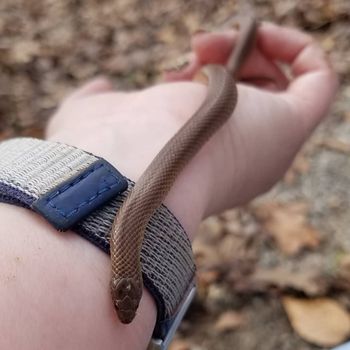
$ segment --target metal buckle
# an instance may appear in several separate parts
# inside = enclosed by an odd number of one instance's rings
[[[332,350],[350,350],[350,342],[346,342],[346,343],[340,345],[336,347],[331,349]]]
[[[174,336],[176,331],[180,324],[192,301],[195,295],[196,289],[195,287],[192,287],[181,305],[178,312],[175,317],[170,326],[164,339],[158,339],[152,338],[147,350],[167,350]]]
[[[192,287],[184,300],[167,333],[164,339],[158,339],[152,338],[148,346],[147,350],[167,350],[174,336],[176,331],[180,324],[192,301],[195,295],[196,289],[195,287]],[[340,345],[336,347],[330,350],[350,350],[350,341]]]

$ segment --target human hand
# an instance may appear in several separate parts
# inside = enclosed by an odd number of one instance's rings
[[[212,138],[184,170],[166,201],[184,224],[190,235],[202,217],[245,202],[270,188],[284,173],[304,141],[326,114],[337,88],[337,80],[323,52],[309,36],[296,30],[284,28],[270,24],[262,24],[259,29],[256,47],[243,67],[239,78],[252,85],[239,84],[238,104],[231,118]],[[141,91],[128,93],[115,92],[107,80],[97,80],[88,84],[67,99],[51,122],[48,131],[49,138],[75,145],[105,158],[132,179],[136,180],[166,142],[195,111],[205,98],[206,88],[195,82],[180,82],[158,85]],[[189,80],[206,63],[225,63],[237,36],[236,30],[220,33],[202,33],[192,38],[193,54],[189,65],[181,71],[166,74],[167,81]],[[278,66],[277,61],[285,64],[290,68],[292,75],[290,81]]]
[[[325,54],[311,36],[294,29],[282,27],[269,23],[263,23],[259,29],[255,48],[243,66],[238,79],[250,85],[239,85],[238,104],[233,116],[224,129],[216,135],[216,155],[211,158],[217,161],[215,168],[224,187],[212,199],[212,213],[245,202],[266,191],[281,178],[305,140],[326,115],[337,91],[338,83],[337,76],[331,67]],[[199,32],[192,40],[192,51],[187,66],[179,71],[166,72],[165,77],[168,81],[191,80],[198,70],[206,64],[225,64],[239,33],[233,29],[219,33]],[[219,202],[214,205],[215,197]],[[289,72],[289,77],[284,73]]]

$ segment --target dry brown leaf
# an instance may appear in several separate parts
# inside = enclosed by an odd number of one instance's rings
[[[327,23],[336,21],[338,17],[339,18],[349,13],[350,5],[348,1],[335,1],[313,0],[306,1],[304,0],[297,0],[296,3],[296,7],[301,15],[301,19],[309,25],[319,27]]]
[[[306,174],[310,169],[310,162],[308,157],[303,153],[299,153],[292,164],[288,171],[285,175],[284,178],[284,182],[289,185],[293,184],[296,180],[299,175]]]
[[[222,262],[230,262],[246,256],[246,252],[244,248],[245,246],[245,239],[242,237],[236,236],[231,234],[226,236],[222,238],[218,245],[219,256],[220,256]]]
[[[176,28],[172,25],[167,25],[169,26],[164,26],[160,32],[159,30],[158,36],[159,40],[164,43],[169,45],[175,43],[178,37],[176,30]]]
[[[333,281],[333,284],[335,284],[342,289],[349,291],[350,285],[350,254],[346,254],[342,256],[341,256],[339,260],[338,265],[336,277]]]
[[[237,220],[232,220],[224,223],[224,228],[227,233],[235,235],[239,235],[242,233],[243,229],[241,223]]]
[[[243,314],[238,312],[232,311],[227,311],[220,315],[214,326],[215,331],[222,333],[231,331],[235,330],[241,326],[245,323],[245,318]]]
[[[274,269],[259,269],[252,275],[250,280],[255,286],[260,285],[261,289],[265,289],[270,286],[274,286],[281,290],[290,289],[303,292],[310,296],[322,295],[325,291],[325,285],[318,280],[320,276],[314,271],[304,271],[294,272],[282,267],[279,267]]]
[[[283,305],[294,330],[297,332],[300,337],[309,342],[324,347],[334,346],[346,340],[350,333],[350,316],[338,302],[334,300],[326,298],[308,299],[300,299],[289,297],[285,297],[283,300]]]
[[[180,339],[174,339],[171,343],[169,347],[169,350],[189,350],[191,349],[191,345],[188,341]]]
[[[211,239],[221,239],[224,233],[224,228],[223,224],[219,219],[218,217],[213,216],[208,218],[201,224],[199,228],[200,234],[199,236],[204,236],[202,235],[210,236]]]
[[[288,15],[290,12],[294,10],[295,6],[295,2],[292,0],[286,0],[284,1],[277,1],[273,3],[274,11],[275,14],[278,19],[281,19]]]
[[[193,246],[193,250],[196,262],[196,264],[200,267],[208,266],[212,266],[220,264],[221,260],[221,259],[215,246],[214,247],[207,244],[198,239],[198,240],[194,241]]]
[[[348,110],[347,110],[343,112],[343,121],[347,123],[350,123],[350,111]]]
[[[322,40],[321,45],[323,49],[327,52],[329,52],[333,50],[336,44],[334,39],[330,36],[326,36],[324,40]]]
[[[342,256],[341,257],[339,262],[340,268],[341,268],[345,270],[346,270],[350,271],[350,254],[346,254]]]
[[[13,130],[12,130],[8,128],[9,129],[3,130],[5,131],[0,130],[0,141],[2,141],[9,138],[14,137],[14,133]]]
[[[195,32],[200,26],[200,19],[197,13],[189,13],[183,16],[183,21],[189,32]]]
[[[275,240],[280,250],[287,255],[295,255],[305,248],[313,249],[319,246],[320,242],[320,237],[319,232],[310,225],[307,221],[308,208],[305,202],[294,202],[286,204],[275,202],[270,202],[262,205],[255,210],[255,213],[260,220],[262,220],[264,228]]]
[[[211,284],[215,282],[219,279],[220,275],[220,271],[213,269],[209,270],[198,270],[197,272],[197,276],[196,276],[198,288],[206,288]]]
[[[219,217],[223,219],[226,222],[230,222],[232,221],[239,222],[240,212],[239,210],[235,209],[229,209],[220,214]]]
[[[40,46],[37,42],[33,41],[23,40],[24,41],[19,41],[14,44],[11,49],[11,57],[13,61],[20,64],[24,64],[29,62],[33,59],[32,58],[38,55],[40,50]]]
[[[317,145],[321,147],[325,148],[329,150],[339,152],[339,153],[350,154],[350,143],[345,142],[337,139],[331,138],[327,138],[329,139],[324,139],[317,141]]]

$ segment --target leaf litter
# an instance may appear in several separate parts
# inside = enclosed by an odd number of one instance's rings
[[[171,350],[217,349],[268,350],[307,350],[316,349],[313,344],[323,345],[339,343],[348,336],[347,308],[349,309],[350,274],[349,261],[350,248],[349,215],[350,162],[348,158],[350,139],[349,111],[350,51],[349,1],[303,0],[252,1],[251,6],[258,18],[298,27],[310,32],[327,52],[341,79],[341,92],[329,118],[318,130],[316,141],[311,140],[299,155],[283,181],[270,197],[245,207],[229,211],[207,220],[202,226],[194,247],[198,270],[198,293],[197,298],[180,330]],[[189,51],[189,35],[199,28],[222,28],[222,24],[231,25],[233,16],[239,8],[239,2],[197,0],[190,1],[142,2],[136,0],[104,1],[2,0],[0,6],[0,140],[19,135],[42,137],[45,123],[63,97],[78,85],[98,74],[108,74],[122,90],[147,86],[159,79],[159,67],[164,63]],[[314,319],[305,318],[305,314],[316,315],[321,312],[335,314],[334,318],[340,327],[321,326],[322,333],[313,327]],[[244,317],[244,327],[234,326],[242,311],[252,317]],[[220,322],[228,329],[219,336],[213,330]],[[287,311],[297,336],[291,331],[282,307]]]

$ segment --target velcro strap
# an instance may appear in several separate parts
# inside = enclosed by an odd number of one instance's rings
[[[128,184],[125,178],[115,169],[103,159],[99,159],[88,167],[83,171],[47,192],[32,204],[33,209],[41,214],[54,226],[59,230],[66,230],[70,228],[75,224],[106,202],[127,189]]]
[[[23,206],[37,211],[59,230],[71,229],[109,254],[109,235],[114,218],[119,208],[134,185],[132,181],[125,178],[112,166],[104,160],[93,155],[68,145],[29,138],[17,138],[0,143],[0,201]],[[147,226],[141,253],[142,271],[145,286],[153,296],[157,304],[158,318],[154,336],[163,337],[185,298],[193,286],[195,266],[190,242],[182,226],[170,211],[163,204],[155,213]]]

